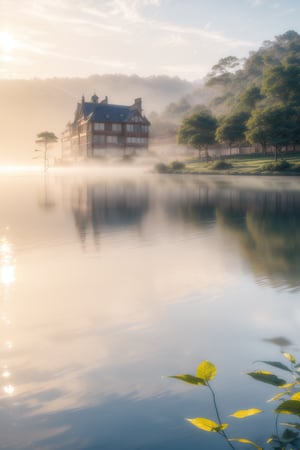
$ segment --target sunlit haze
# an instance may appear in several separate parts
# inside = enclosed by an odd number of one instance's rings
[[[162,74],[193,80],[202,78],[219,59],[230,54],[240,57],[246,57],[250,50],[256,50],[262,42],[291,29],[299,32],[299,14],[300,6],[298,0],[230,0],[224,1],[182,0],[41,0],[37,2],[33,0],[2,0],[0,7],[0,78],[69,77],[108,73],[137,74],[143,76]]]

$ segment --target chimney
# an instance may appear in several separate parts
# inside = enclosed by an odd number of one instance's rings
[[[82,97],[82,105],[85,101],[85,98],[83,94]]]
[[[108,104],[108,98],[106,95],[105,97],[101,102],[101,104]]]
[[[136,98],[134,102],[134,105],[137,110],[141,113],[142,111],[142,99],[140,98]]]
[[[99,99],[99,97],[95,94],[91,97],[91,101],[94,103],[98,103]]]

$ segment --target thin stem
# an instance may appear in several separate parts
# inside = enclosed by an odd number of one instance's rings
[[[216,414],[218,422],[221,427],[222,423],[219,412],[218,407],[216,401],[216,397],[214,392],[209,383],[207,381],[207,385],[212,395]],[[231,449],[235,450],[235,448],[229,440],[228,436],[227,435],[224,430],[220,430],[219,433],[221,435],[225,438],[228,444],[231,448]]]

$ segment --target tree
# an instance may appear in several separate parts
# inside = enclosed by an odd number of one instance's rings
[[[216,139],[218,142],[225,143],[228,145],[230,153],[231,154],[233,144],[238,144],[239,148],[241,144],[245,139],[246,123],[249,118],[249,113],[245,112],[238,112],[225,117],[219,126],[216,131]]]
[[[201,152],[204,148],[206,155],[207,160],[208,158],[208,146],[215,142],[215,133],[217,126],[217,119],[208,111],[204,110],[194,114],[186,118],[182,123],[178,131],[177,136],[177,142],[181,144],[186,144],[190,145],[195,148],[199,150],[199,157],[200,159]]]
[[[251,143],[260,143],[266,153],[267,145],[272,145],[274,148],[275,159],[277,161],[278,153],[282,148],[292,144],[295,145],[298,139],[300,128],[300,115],[299,108],[295,108],[288,106],[267,107],[267,109],[254,111],[247,123],[248,130],[246,133],[247,140]]]
[[[58,140],[57,136],[52,132],[46,131],[45,131],[38,134],[37,135],[37,140],[35,141],[37,144],[42,146],[42,150],[38,149],[35,151],[43,151],[44,169],[46,171],[48,167],[48,151],[51,145],[52,144],[57,142]]]
[[[257,102],[259,102],[263,97],[261,94],[260,89],[257,85],[252,85],[241,94],[240,98],[240,102],[241,108],[245,109],[245,110],[249,111],[253,110],[256,106]]]
[[[297,58],[289,59],[283,64],[279,64],[266,71],[262,84],[263,92],[269,97],[273,97],[278,100],[284,105],[296,105],[300,103],[300,57]]]

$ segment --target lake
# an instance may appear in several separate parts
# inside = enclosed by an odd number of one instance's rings
[[[231,423],[227,433],[234,437],[246,437],[263,443],[274,431],[273,404],[265,402],[277,392],[277,388],[253,380],[245,373],[256,369],[273,370],[258,360],[286,362],[280,353],[287,350],[299,358],[300,320],[300,179],[292,177],[242,177],[155,175],[139,170],[112,170],[107,168],[102,170],[38,173],[9,173],[0,175],[0,198],[1,338],[0,449],[164,450],[229,448],[218,435],[198,430],[184,419],[194,417],[216,418],[207,388],[188,385],[166,377],[181,373],[194,373],[199,361],[210,360],[217,366],[218,372],[213,382],[223,422]],[[260,407],[265,413],[239,421],[228,416],[235,410]]]

